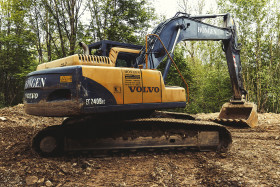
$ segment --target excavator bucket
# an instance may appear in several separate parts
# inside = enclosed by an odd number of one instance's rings
[[[258,119],[257,111],[257,107],[254,103],[246,102],[227,102],[229,103],[225,103],[222,107],[219,115],[217,119],[212,120],[218,123],[228,125],[226,124],[237,126],[248,126],[253,128],[257,125]]]

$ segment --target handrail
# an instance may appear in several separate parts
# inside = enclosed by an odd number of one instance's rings
[[[175,67],[181,78],[185,84],[187,89],[188,104],[189,102],[189,89],[188,85],[186,81],[182,75],[179,69],[171,56],[163,43],[159,36],[155,34],[147,34],[146,37],[146,60],[145,58],[146,62],[146,69],[148,69],[148,44],[147,46],[148,42],[147,43],[148,39],[148,36],[154,36],[158,38],[164,49],[170,59]]]

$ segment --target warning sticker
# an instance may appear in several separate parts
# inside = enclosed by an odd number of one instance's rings
[[[141,86],[141,76],[140,71],[139,71],[128,70],[124,72],[125,84],[127,86]]]

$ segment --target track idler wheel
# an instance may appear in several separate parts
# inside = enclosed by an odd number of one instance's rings
[[[37,133],[37,135],[33,138],[32,145],[32,149],[37,152],[40,156],[47,157],[52,156],[56,156],[60,155],[63,151],[63,136],[61,132],[58,128],[57,126],[50,126],[52,127],[48,127]]]

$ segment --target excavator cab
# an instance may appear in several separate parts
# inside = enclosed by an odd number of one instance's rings
[[[115,65],[115,67],[133,67],[136,62],[136,59],[139,55],[140,50],[144,47],[140,45],[139,45],[124,43],[114,41],[107,40],[103,40],[83,47],[88,48],[89,54],[93,54],[99,56],[105,56],[110,57]]]

